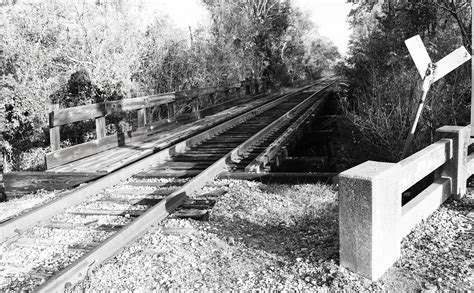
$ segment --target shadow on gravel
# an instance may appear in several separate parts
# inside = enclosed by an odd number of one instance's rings
[[[338,248],[339,244],[338,237],[338,227],[337,214],[326,214],[317,219],[307,217],[300,219],[292,226],[288,226],[283,223],[279,225],[267,225],[263,226],[241,219],[234,219],[234,221],[225,223],[220,222],[221,233],[227,240],[232,239],[243,243],[248,247],[265,251],[272,254],[276,254],[287,259],[287,260],[296,262],[304,259],[313,262],[325,261],[330,260],[339,261]]]
[[[288,220],[273,224],[253,222],[235,216],[231,219],[225,216],[211,216],[211,223],[218,227],[217,235],[230,245],[241,244],[248,248],[260,252],[263,259],[266,252],[274,257],[267,257],[268,261],[263,261],[267,267],[262,269],[266,269],[271,266],[286,272],[313,285],[320,286],[327,286],[335,288],[343,288],[347,283],[344,276],[339,270],[338,265],[339,261],[338,216],[337,206],[330,206],[317,215],[308,215],[292,218],[289,225]]]

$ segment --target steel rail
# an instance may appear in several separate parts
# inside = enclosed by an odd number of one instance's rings
[[[167,196],[161,201],[125,227],[88,253],[84,255],[50,279],[37,289],[38,292],[63,292],[65,288],[68,284],[74,284],[83,279],[87,274],[90,269],[97,266],[120,251],[126,245],[146,232],[153,226],[168,216],[171,212],[182,204],[188,196],[200,190],[207,184],[213,181],[215,177],[228,169],[228,165],[234,160],[238,160],[239,156],[247,151],[265,134],[278,127],[282,126],[283,122],[293,117],[315,97],[313,95],[292,108],[288,112],[278,119],[229,152],[176,191]],[[258,110],[261,113],[288,99],[287,95],[272,103]],[[223,128],[213,130],[215,134],[223,131]],[[203,139],[195,139],[191,144],[197,143]],[[311,85],[299,90],[300,92],[315,85]],[[325,90],[327,86],[320,90],[319,91]]]
[[[202,132],[194,136],[146,157],[139,161],[135,162],[99,179],[79,188],[71,193],[40,206],[16,218],[0,224],[0,242],[15,235],[16,231],[28,228],[37,225],[51,217],[60,213],[72,206],[79,204],[87,199],[87,197],[94,195],[109,187],[129,178],[140,171],[166,160],[177,153],[184,152],[188,146],[198,143],[220,133],[225,130],[243,122],[260,113],[281,103],[293,95],[305,90],[313,85],[303,87],[257,107],[249,111],[223,123]]]
[[[301,127],[306,120],[314,113],[323,101],[323,99],[321,99],[316,102],[307,110],[282,134],[276,139],[261,153],[250,163],[245,167],[245,172],[256,173],[261,173],[262,169],[267,164],[275,157],[284,145]],[[322,91],[318,91],[308,98],[318,97]],[[322,89],[326,89],[331,86],[332,86],[333,83]]]

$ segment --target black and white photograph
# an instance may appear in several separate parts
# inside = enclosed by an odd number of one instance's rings
[[[467,292],[474,291],[474,129],[472,41],[472,0],[0,0],[0,292]]]

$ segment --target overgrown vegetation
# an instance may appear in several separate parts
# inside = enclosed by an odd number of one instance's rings
[[[145,1],[119,0],[96,1],[22,0],[21,1],[0,1],[0,105],[5,107],[0,118],[0,127],[3,137],[2,148],[7,157],[8,169],[16,170],[41,168],[41,156],[48,150],[47,119],[48,108],[51,103],[59,103],[61,107],[67,107],[135,96],[139,93],[164,92],[211,85],[250,78],[268,77],[283,84],[317,77],[320,72],[339,56],[333,45],[319,38],[316,30],[305,15],[293,6],[290,0],[248,0],[230,1],[204,0],[203,4],[207,9],[212,20],[211,25],[183,30],[176,26],[167,16],[158,14],[151,21]],[[85,125],[65,129],[61,132],[66,144],[80,142],[87,138],[78,137]],[[28,160],[21,159],[29,152]]]
[[[351,85],[348,98],[344,101],[344,108],[353,128],[353,132],[363,154],[358,160],[364,161],[368,159],[391,161],[398,161],[421,95],[421,80],[403,41],[417,34],[421,36],[433,61],[436,62],[461,45],[471,51],[471,1],[440,1],[406,1],[407,3],[388,1],[384,4],[374,4],[369,1],[356,7],[351,13],[349,19],[353,32],[350,42],[349,56],[342,70],[350,80]],[[471,84],[471,63],[469,62],[436,83],[431,87],[418,129],[412,151],[418,150],[434,141],[435,130],[442,125],[468,125]]]

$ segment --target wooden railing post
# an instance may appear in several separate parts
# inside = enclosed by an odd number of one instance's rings
[[[51,152],[56,151],[60,149],[60,126],[53,126],[54,118],[54,112],[58,110],[59,110],[59,104],[50,105],[49,121],[50,125],[49,133],[50,135],[50,142]]]
[[[470,126],[444,126],[436,130],[437,138],[441,139],[445,138],[453,140],[453,159],[446,163],[442,175],[444,177],[449,177],[451,180],[451,194],[457,199],[463,198],[466,193],[466,181],[468,178],[468,149],[470,142]]]
[[[146,126],[147,122],[147,108],[142,108],[144,109],[139,109],[137,112],[138,128]]]
[[[199,110],[199,97],[196,97],[192,99],[192,112],[198,112]]]
[[[211,105],[214,106],[215,104],[215,93],[211,93],[209,96],[209,100]]]
[[[98,117],[95,119],[96,127],[96,131],[97,139],[100,139],[105,137],[106,135],[106,125],[105,116],[101,116],[103,117]]]
[[[262,85],[262,90],[265,94],[268,90],[267,83],[267,81],[268,80],[264,79],[261,81]]]
[[[261,93],[260,92],[260,84],[258,80],[255,80],[254,83],[255,90],[255,94]]]
[[[224,101],[228,101],[230,93],[230,91],[227,87],[225,90],[224,88],[224,97],[225,95]]]
[[[167,104],[168,112],[168,119],[174,118],[176,114],[176,109],[175,102],[172,102]]]
[[[243,96],[242,92],[241,88],[242,90],[242,85],[241,85],[235,88],[235,94],[236,98],[242,97]]]

